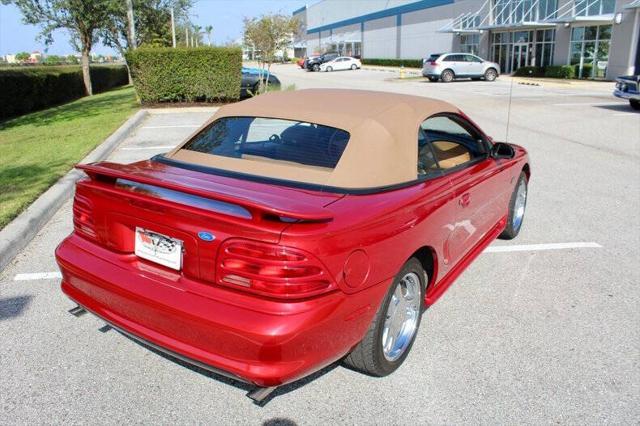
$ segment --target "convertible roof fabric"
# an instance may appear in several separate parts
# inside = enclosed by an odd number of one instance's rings
[[[326,89],[311,89],[296,91],[273,92],[221,107],[213,117],[184,142],[165,156],[179,161],[259,176],[347,189],[363,189],[390,186],[415,180],[417,176],[418,130],[421,123],[433,114],[445,112],[458,113],[458,109],[448,103],[430,98],[373,91]],[[342,156],[334,169],[307,166],[295,163],[245,158],[240,159],[220,156],[182,149],[186,143],[217,119],[237,116],[249,116],[275,118],[320,124],[345,130],[350,133],[350,139]]]

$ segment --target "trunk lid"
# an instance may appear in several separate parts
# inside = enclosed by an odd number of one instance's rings
[[[121,255],[121,260],[137,264],[143,270],[156,269],[161,271],[165,268],[134,256],[136,228],[141,228],[183,241],[182,270],[175,273],[212,282],[215,278],[217,248],[224,240],[235,237],[278,244],[282,231],[292,222],[318,222],[332,220],[332,214],[324,207],[341,198],[340,194],[323,193],[242,180],[189,170],[153,161],[144,161],[127,165],[106,162],[79,166],[90,178],[78,182],[74,204],[74,225],[80,234]]]

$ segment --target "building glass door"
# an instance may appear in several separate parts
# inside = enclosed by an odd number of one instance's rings
[[[528,44],[525,43],[513,44],[513,53],[512,57],[513,59],[512,66],[510,71],[514,71],[521,67],[527,66],[529,62],[529,53]]]

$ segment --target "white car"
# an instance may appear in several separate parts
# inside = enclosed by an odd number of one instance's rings
[[[355,70],[361,68],[361,64],[360,60],[352,57],[338,57],[328,62],[326,62],[320,65],[320,70],[330,72],[330,71],[345,70]]]

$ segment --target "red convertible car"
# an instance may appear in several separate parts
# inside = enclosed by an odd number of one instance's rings
[[[171,152],[132,164],[101,163],[77,166],[88,176],[77,183],[73,209],[74,232],[57,247],[56,257],[62,273],[62,291],[78,305],[72,313],[92,312],[123,333],[201,367],[258,386],[248,395],[260,403],[278,386],[301,378],[339,360],[367,374],[385,376],[402,365],[415,339],[424,309],[435,302],[481,251],[499,236],[509,239],[518,235],[524,215],[530,171],[525,148],[491,141],[468,117],[448,103],[422,97],[354,90],[310,90],[305,93],[283,92],[266,94],[220,108],[211,120]]]

